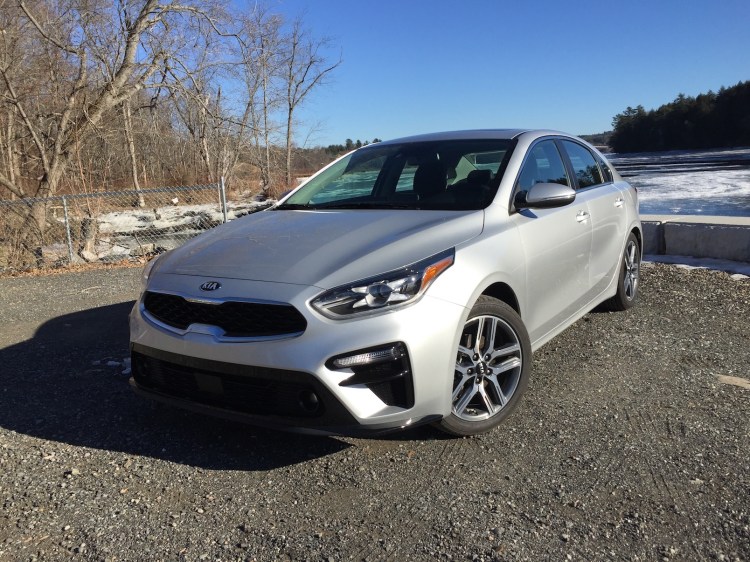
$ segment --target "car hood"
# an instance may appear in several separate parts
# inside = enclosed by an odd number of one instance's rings
[[[174,274],[286,283],[329,288],[402,267],[454,246],[479,235],[483,229],[484,211],[431,211],[337,210],[317,211],[269,210],[247,216],[218,227],[194,239],[163,257],[157,267],[158,274]]]

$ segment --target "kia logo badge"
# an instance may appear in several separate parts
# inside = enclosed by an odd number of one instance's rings
[[[220,282],[214,281],[208,281],[200,285],[200,289],[204,291],[213,291],[217,290],[222,286]]]

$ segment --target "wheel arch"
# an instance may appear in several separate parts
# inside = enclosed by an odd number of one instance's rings
[[[644,249],[643,240],[643,235],[640,227],[635,227],[631,228],[631,233],[635,235],[641,255],[643,254],[643,247]]]
[[[507,284],[503,282],[495,282],[484,289],[480,296],[483,295],[495,298],[505,303],[512,308],[521,316],[521,308],[517,296],[511,287]]]

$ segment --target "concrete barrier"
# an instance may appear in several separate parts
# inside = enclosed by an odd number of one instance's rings
[[[728,260],[743,262],[750,262],[750,217],[663,215],[641,215],[644,238],[644,253],[654,255],[675,255]]]

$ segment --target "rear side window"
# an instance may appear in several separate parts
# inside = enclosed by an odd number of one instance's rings
[[[605,183],[609,183],[613,182],[613,175],[611,169],[605,160],[596,155],[595,155],[600,168],[603,174],[604,180]]]
[[[565,167],[557,147],[553,140],[546,140],[535,144],[530,151],[520,173],[518,183],[518,187],[520,191],[525,191],[529,189],[534,185],[538,183],[555,183],[570,186],[570,181],[565,170]]]
[[[578,187],[580,189],[604,183],[600,169],[594,157],[590,151],[581,145],[564,139],[562,143],[570,159],[573,169],[578,181]]]
[[[413,190],[413,179],[418,167],[418,163],[415,159],[413,162],[407,162],[401,172],[396,187],[396,192],[409,192]]]

